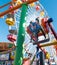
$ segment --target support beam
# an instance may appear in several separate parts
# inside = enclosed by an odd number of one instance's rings
[[[56,40],[57,40],[57,34],[54,29],[51,23],[52,21],[53,23],[53,19],[51,18],[49,18],[46,23],[48,23],[48,25],[52,32]]]
[[[53,42],[44,44],[40,44],[40,47],[44,47],[53,45],[57,45],[57,41],[55,41]]]
[[[23,5],[21,4],[19,5],[17,5],[12,8],[0,13],[0,17],[1,17],[17,9],[21,7]],[[30,4],[39,0],[27,0],[29,1],[22,3],[24,4],[25,3]]]
[[[53,28],[51,24],[52,23],[48,23],[48,25],[50,28],[56,40],[57,40],[57,34]]]
[[[23,27],[23,25],[26,21],[25,20],[27,9],[28,8],[27,4],[22,4],[22,10],[20,19],[20,23],[19,28],[17,40],[16,53],[14,63],[14,65],[22,65],[23,59],[23,45],[25,38],[25,27]]]
[[[44,60],[44,54],[41,50],[40,55],[40,65],[45,65]],[[37,65],[38,65],[38,64],[37,63]]]

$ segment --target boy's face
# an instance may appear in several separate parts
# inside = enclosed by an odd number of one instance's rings
[[[34,30],[36,27],[37,26],[33,26]]]
[[[39,23],[36,19],[36,23],[39,24]]]

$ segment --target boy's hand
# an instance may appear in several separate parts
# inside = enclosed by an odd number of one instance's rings
[[[46,35],[43,36],[46,38]]]

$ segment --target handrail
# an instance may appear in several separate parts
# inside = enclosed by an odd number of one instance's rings
[[[57,45],[57,41],[55,41],[48,43],[44,44],[40,44],[40,47],[44,47],[53,45]]]
[[[17,5],[12,8],[0,13],[0,17],[1,17],[7,14],[8,13],[9,13],[21,7],[22,5],[23,4],[25,3],[30,4],[39,0],[30,0],[28,1],[21,4]]]

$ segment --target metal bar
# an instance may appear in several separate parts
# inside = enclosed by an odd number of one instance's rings
[[[49,39],[42,40],[35,43],[33,43],[33,45],[37,45],[39,43],[44,43],[49,41],[51,39],[47,38]]]
[[[44,52],[41,51],[40,54],[40,65],[45,65],[44,60]],[[37,63],[37,65],[38,65],[38,64]]]
[[[53,34],[57,41],[57,35],[51,24],[52,23],[48,23],[49,26]]]
[[[6,15],[6,14],[15,10],[21,7],[23,5],[21,4],[16,6],[15,6],[12,8],[0,13],[0,17]],[[30,0],[26,2],[23,2],[29,4],[37,1],[39,0]]]
[[[55,41],[53,42],[44,44],[40,44],[40,47],[44,47],[53,45],[57,45],[57,41]]]
[[[30,65],[32,65],[35,58],[35,55],[34,55],[32,60],[31,61]]]

